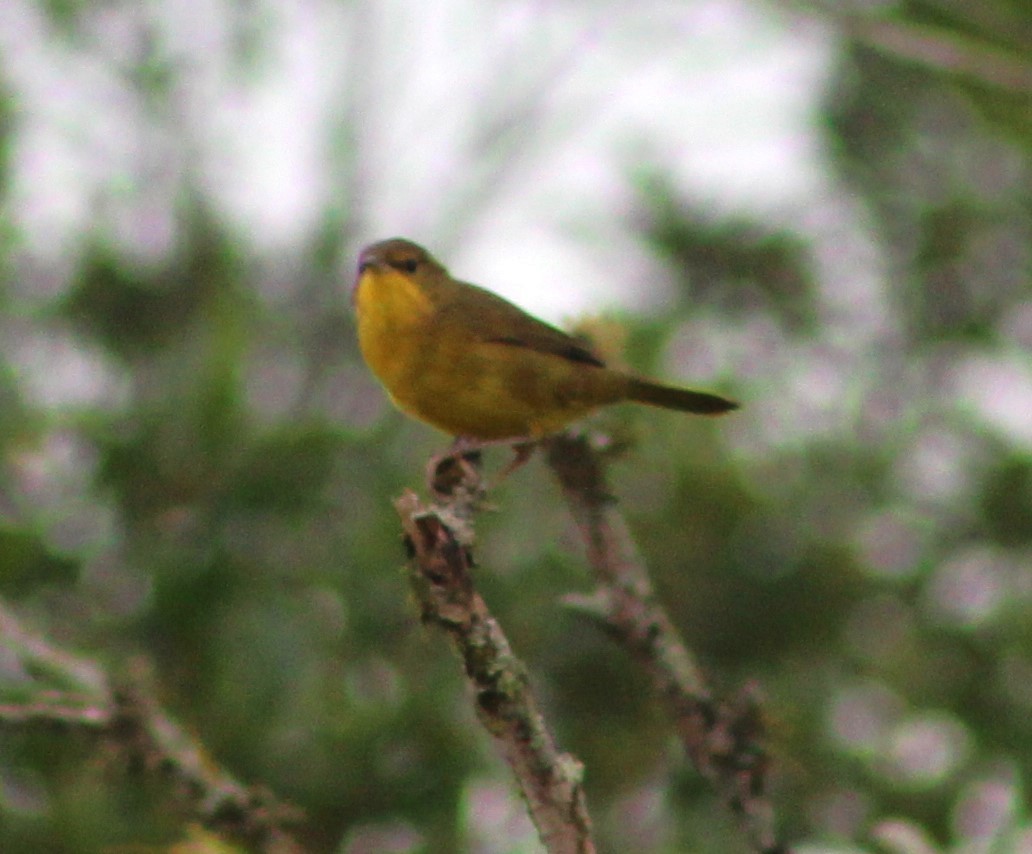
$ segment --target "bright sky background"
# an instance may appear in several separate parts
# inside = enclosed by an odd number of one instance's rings
[[[863,367],[892,336],[894,319],[885,295],[892,279],[861,205],[831,178],[816,119],[833,56],[833,34],[812,21],[749,0],[704,0],[634,4],[383,0],[379,2],[183,0],[136,4],[84,4],[73,37],[52,25],[36,0],[3,0],[0,4],[0,64],[16,129],[11,148],[13,178],[3,211],[20,237],[12,288],[28,307],[64,292],[84,237],[99,227],[142,263],[163,258],[175,240],[182,178],[190,174],[256,254],[275,262],[300,252],[330,208],[343,212],[354,226],[355,243],[341,271],[340,298],[346,300],[356,250],[366,242],[400,234],[425,244],[459,276],[490,287],[555,323],[621,305],[635,311],[661,311],[671,286],[629,227],[642,205],[633,177],[655,163],[700,210],[752,215],[800,234],[813,253],[824,342],[790,342],[769,328],[716,329],[717,318],[673,337],[690,350],[668,373],[688,367],[699,380],[731,374],[747,385],[753,406],[773,394],[785,417],[754,423],[783,440],[795,430],[830,428],[849,413],[838,404],[848,385],[864,381]],[[956,387],[997,427],[1024,444],[1032,442],[1025,405],[1032,383],[1019,361],[973,359],[956,366]],[[99,370],[70,340],[41,368],[38,341],[22,361],[64,400]],[[132,81],[144,57],[153,76],[174,68],[172,98],[147,102]],[[779,370],[796,378],[794,404],[763,375]],[[231,56],[252,57],[245,74]]]
[[[262,51],[255,73],[242,81],[225,59],[234,45],[236,5],[216,0],[185,0],[85,11],[89,44],[74,46],[53,31],[34,0],[5,0],[0,9],[0,52],[25,120],[15,153],[17,213],[31,245],[44,257],[68,252],[101,210],[137,253],[161,255],[174,233],[174,217],[161,193],[183,169],[199,173],[225,213],[259,252],[289,251],[311,234],[329,203],[348,209],[326,143],[332,133],[348,137],[362,163],[361,242],[402,234],[425,243],[459,273],[491,287],[556,320],[589,305],[652,302],[662,293],[662,284],[648,285],[649,266],[624,227],[634,199],[627,175],[646,162],[672,167],[681,187],[716,211],[748,211],[798,221],[815,197],[828,195],[813,118],[831,54],[826,32],[762,4],[725,0],[616,6],[456,0],[422,5],[403,0],[351,5],[329,0],[247,5],[248,25]],[[179,139],[164,139],[116,69],[139,55],[153,37],[158,53],[186,73],[172,125]],[[511,151],[474,139],[485,121],[524,126]],[[501,165],[504,179],[495,186],[482,178]],[[341,115],[342,102],[355,108],[350,116]]]

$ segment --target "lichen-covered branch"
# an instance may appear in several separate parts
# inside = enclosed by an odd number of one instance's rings
[[[551,854],[591,854],[595,851],[582,783],[582,766],[574,757],[560,751],[547,727],[528,682],[523,664],[515,657],[502,630],[475,589],[470,572],[469,502],[461,498],[445,507],[426,507],[413,492],[406,492],[395,502],[412,556],[410,578],[425,621],[445,629],[462,659],[467,678],[473,690],[478,717],[513,770],[543,844]]]
[[[777,840],[773,811],[767,796],[768,760],[763,746],[764,726],[754,691],[748,691],[734,703],[721,703],[713,697],[700,670],[653,591],[648,572],[607,487],[602,459],[585,436],[562,434],[547,440],[548,463],[557,477],[586,546],[588,561],[597,582],[595,594],[569,601],[596,616],[648,674],[658,696],[666,703],[685,749],[696,768],[707,779],[739,819],[753,849],[764,854],[784,854],[788,849]]]
[[[125,757],[127,767],[161,775],[173,782],[195,819],[211,830],[268,854],[293,854],[302,850],[283,826],[299,819],[299,811],[276,801],[269,793],[243,785],[217,764],[193,735],[187,732],[159,705],[148,669],[139,659],[115,681],[93,661],[71,654],[24,627],[14,612],[0,603],[0,640],[11,659],[7,664],[22,675],[5,681],[0,696],[0,726],[7,729],[47,726],[88,730]]]

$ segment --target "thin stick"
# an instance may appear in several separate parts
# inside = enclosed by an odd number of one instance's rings
[[[19,696],[0,701],[0,727],[23,729],[42,726],[80,729],[93,732],[120,750],[128,766],[168,777],[191,806],[191,813],[205,826],[227,838],[241,840],[265,854],[296,854],[302,848],[283,828],[284,823],[296,823],[301,811],[276,801],[268,791],[247,787],[214,762],[204,747],[160,706],[149,668],[137,658],[119,687],[113,687],[109,675],[92,660],[68,653],[22,625],[13,611],[0,604],[0,639],[27,673],[41,673],[49,684],[63,687],[45,688],[30,681],[17,684]]]
[[[789,850],[777,840],[773,810],[766,796],[768,761],[763,747],[764,727],[754,690],[747,692],[732,705],[715,701],[700,669],[667,614],[656,599],[648,572],[608,491],[602,459],[584,436],[561,434],[547,441],[547,460],[559,482],[586,545],[587,558],[598,586],[594,595],[567,599],[600,620],[648,674],[657,695],[667,704],[683,746],[695,767],[709,782],[737,818],[753,850],[765,854],[785,854]]]
[[[412,554],[410,580],[425,621],[444,628],[463,661],[465,673],[474,693],[477,715],[513,771],[541,840],[550,854],[593,854],[595,850],[582,782],[583,766],[572,756],[560,751],[542,716],[521,661],[515,657],[503,631],[476,590],[470,572],[471,517],[474,501],[461,499],[446,508],[424,506],[413,492],[407,490],[395,503]]]

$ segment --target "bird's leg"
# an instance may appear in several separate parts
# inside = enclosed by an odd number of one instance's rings
[[[494,487],[529,460],[537,444],[536,440],[519,437],[502,439],[482,440],[464,436],[456,438],[448,450],[430,458],[427,467],[427,481],[432,492],[442,497],[451,495],[457,486],[464,481],[475,483],[480,477],[481,451],[485,448],[504,445],[513,448],[515,456],[491,482],[490,487]]]
[[[510,462],[495,476],[490,485],[492,489],[496,487],[507,477],[522,466],[530,459],[539,443],[535,440],[529,439],[519,440],[511,444],[514,456]]]
[[[481,445],[468,437],[456,437],[449,449],[440,454],[436,454],[429,459],[426,470],[427,483],[432,493],[440,497],[451,496],[461,483],[477,484],[480,478],[481,454]]]

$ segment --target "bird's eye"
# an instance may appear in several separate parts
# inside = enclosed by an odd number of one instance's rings
[[[410,274],[415,272],[418,266],[418,260],[415,258],[404,258],[395,263],[394,266],[401,271]]]

